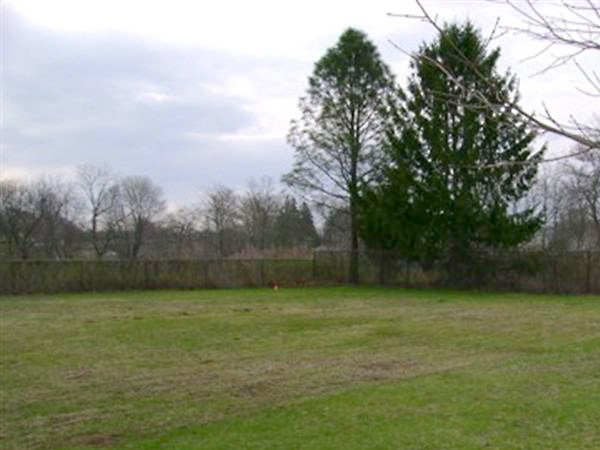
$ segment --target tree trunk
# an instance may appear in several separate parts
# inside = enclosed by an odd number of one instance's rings
[[[139,218],[135,220],[133,234],[133,240],[131,250],[131,259],[136,260],[143,243],[144,225],[143,219]]]
[[[353,284],[359,284],[359,277],[358,244],[358,213],[355,199],[351,197],[350,204],[350,211],[351,219],[350,224],[351,242],[350,257],[348,281]]]

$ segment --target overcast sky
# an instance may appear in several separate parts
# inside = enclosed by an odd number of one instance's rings
[[[390,41],[408,51],[415,51],[423,40],[432,40],[434,33],[426,24],[386,15],[416,12],[416,4],[406,0],[337,1],[305,0],[301,2],[221,0],[217,2],[129,0],[2,0],[2,70],[1,177],[33,177],[48,173],[71,178],[77,164],[109,165],[123,175],[147,175],[164,188],[171,205],[194,201],[199,190],[220,183],[240,190],[248,180],[266,176],[276,181],[291,168],[293,153],[285,139],[290,120],[297,115],[297,100],[304,92],[314,64],[348,26],[360,28],[373,40],[402,85],[408,76],[408,57],[392,45]],[[573,113],[581,120],[588,120],[597,107],[574,88],[584,83],[574,67],[565,67],[542,76],[532,77],[543,60],[521,62],[541,48],[539,44],[525,38],[508,35],[495,43],[502,48],[501,68],[509,68],[520,77],[523,105],[540,112],[543,102],[563,120]],[[483,1],[423,1],[429,11],[441,20],[471,19],[487,34],[499,16],[502,24],[518,24],[519,20],[506,6]],[[546,136],[554,153],[568,150],[568,143]]]

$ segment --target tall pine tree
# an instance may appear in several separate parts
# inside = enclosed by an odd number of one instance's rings
[[[295,149],[295,162],[292,171],[284,176],[283,180],[290,186],[311,196],[315,202],[330,206],[339,206],[350,213],[350,244],[351,257],[349,271],[349,281],[358,283],[358,209],[359,185],[370,183],[376,167],[382,164],[383,155],[381,143],[387,114],[388,102],[395,94],[394,81],[389,69],[382,61],[376,48],[361,31],[349,28],[341,36],[337,44],[333,47],[316,63],[306,96],[300,100],[301,118],[293,122],[288,137],[289,142]]]
[[[530,239],[542,222],[532,209],[517,210],[516,206],[531,187],[544,149],[534,150],[533,143],[536,135],[509,105],[518,101],[517,79],[509,74],[500,74],[497,68],[500,49],[488,50],[479,32],[469,23],[462,25],[447,25],[435,42],[423,45],[413,64],[406,97],[394,115],[394,126],[389,129],[387,148],[392,163],[383,172],[378,186],[364,188],[361,222],[363,237],[371,247],[400,251],[406,256],[426,262],[443,259],[454,269],[469,268],[474,252],[484,248],[510,247]]]

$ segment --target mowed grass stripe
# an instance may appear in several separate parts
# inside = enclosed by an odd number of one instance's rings
[[[600,385],[600,298],[362,288],[331,288],[327,289],[204,291],[167,291],[0,298],[2,410],[0,445],[6,448],[486,448],[537,448],[545,438],[545,448],[600,448],[599,432],[585,423],[600,423],[599,399]],[[568,432],[573,446],[558,446]],[[428,408],[444,414],[421,417]],[[366,400],[381,397],[379,407]],[[399,433],[415,445],[402,444]],[[361,439],[361,432],[371,439],[372,445]],[[404,414],[392,413],[399,403]],[[364,420],[370,431],[355,424]],[[479,432],[471,425],[484,421]],[[510,426],[512,418],[523,426]]]

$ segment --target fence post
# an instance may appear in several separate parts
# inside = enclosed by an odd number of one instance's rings
[[[78,271],[79,277],[79,283],[78,290],[88,290],[89,288],[85,280],[84,269],[84,265],[81,261],[77,262],[73,261],[75,265],[76,263],[79,269]]]
[[[317,274],[316,254],[316,251],[313,251],[312,258],[312,279],[313,283],[316,282]]]
[[[585,292],[590,294],[592,290],[591,285],[591,251],[587,251],[586,254],[586,285]]]
[[[552,262],[552,278],[553,282],[552,289],[552,293],[560,293],[560,283],[557,282],[558,271],[557,268],[557,260],[555,256],[556,255],[553,255]]]
[[[10,291],[8,292],[2,292],[4,293],[11,294],[15,294],[19,293],[18,284],[18,278],[17,271],[18,273],[17,267],[16,267],[18,263],[15,261],[11,261],[7,263],[9,264],[9,265],[10,281],[11,279],[10,286]]]
[[[384,257],[383,250],[380,249],[378,252],[378,258],[377,256],[379,282],[380,286],[385,284],[384,263]]]
[[[544,249],[542,256],[542,292],[547,293],[548,291],[548,252]]]
[[[206,259],[208,260],[204,260],[202,266],[204,278],[204,288],[208,288],[209,286],[209,265],[211,260]]]

